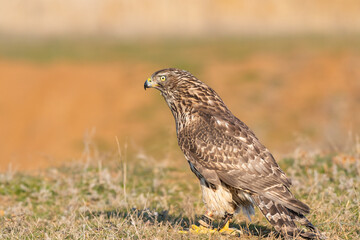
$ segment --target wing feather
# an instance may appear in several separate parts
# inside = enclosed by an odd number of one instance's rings
[[[289,190],[291,182],[280,168],[271,154],[259,141],[251,130],[242,122],[232,115],[225,116],[209,115],[205,114],[201,114],[188,125],[183,131],[179,133],[179,144],[185,155],[189,161],[200,169],[199,172],[204,175],[211,173],[211,182],[218,182],[213,173],[216,173],[218,178],[223,182],[232,187],[241,189],[250,193],[254,193],[259,194],[280,203],[297,212],[305,213],[309,213],[309,207],[301,202],[295,199]]]

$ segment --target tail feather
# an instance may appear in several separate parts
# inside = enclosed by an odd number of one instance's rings
[[[287,208],[299,213],[306,214],[310,213],[310,209],[307,205],[300,201],[295,198],[288,188],[282,184],[276,184],[269,187],[266,190],[266,191],[263,196],[269,199],[271,199],[283,205]]]
[[[321,239],[322,237],[320,233],[315,226],[313,226],[309,220],[301,213],[297,213],[281,204],[274,201],[263,196],[258,195],[253,197],[254,201],[261,211],[267,220],[272,224],[276,231],[280,232],[282,235],[286,236],[295,237],[299,236],[306,239]],[[310,231],[306,231],[297,227],[296,222],[297,222],[305,227]]]

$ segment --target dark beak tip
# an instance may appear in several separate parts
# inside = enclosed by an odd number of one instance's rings
[[[147,85],[145,81],[144,86],[144,90],[148,89],[147,88]]]

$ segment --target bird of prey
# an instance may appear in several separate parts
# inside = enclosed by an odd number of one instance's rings
[[[144,88],[154,88],[160,91],[175,118],[177,138],[179,146],[183,152],[189,164],[192,171],[199,179],[202,191],[202,198],[207,210],[199,221],[200,226],[192,225],[193,232],[200,232],[204,229],[211,230],[213,217],[222,217],[220,227],[214,231],[224,232],[229,230],[229,222],[233,216],[241,211],[250,218],[254,213],[254,204],[258,207],[265,217],[280,234],[292,237],[298,236],[309,239],[319,238],[320,234],[317,229],[305,216],[310,210],[308,206],[294,197],[290,190],[291,181],[280,168],[270,152],[258,139],[249,127],[233,115],[216,92],[187,71],[173,68],[156,71],[144,84]]]

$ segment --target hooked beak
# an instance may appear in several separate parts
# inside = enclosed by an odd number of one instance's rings
[[[147,79],[144,84],[144,89],[145,91],[148,87],[149,88]]]
[[[151,78],[151,77],[147,79],[144,84],[144,89],[147,90],[145,89],[150,88],[158,86],[158,85],[159,84],[155,83],[154,82]]]

